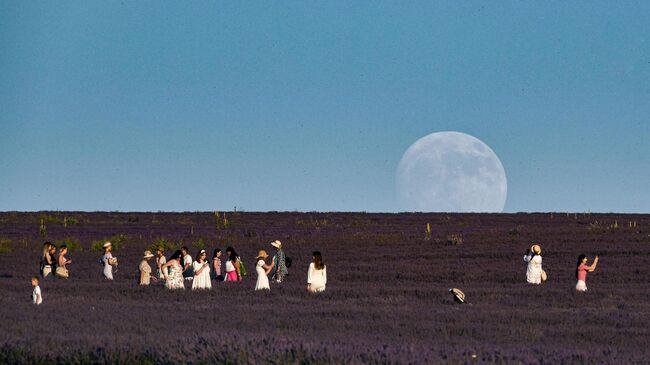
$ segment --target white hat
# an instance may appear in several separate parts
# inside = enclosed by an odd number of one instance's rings
[[[273,241],[275,242],[271,242],[271,244],[273,247],[280,248],[282,247],[282,243],[278,240]]]
[[[154,256],[151,252],[150,250],[146,250],[144,253],[143,258],[150,258]]]
[[[105,248],[109,247],[111,246],[111,242],[107,241],[106,241],[103,246]]]

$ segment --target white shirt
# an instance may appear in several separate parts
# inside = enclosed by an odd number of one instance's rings
[[[233,261],[228,260],[226,262],[226,272],[231,272],[237,270],[232,262]]]
[[[183,266],[185,267],[186,264],[192,265],[192,257],[188,254],[183,257]]]
[[[33,292],[32,296],[33,298],[33,303],[37,305],[39,305],[41,304],[43,299],[42,298],[41,290],[39,286],[35,286]]]

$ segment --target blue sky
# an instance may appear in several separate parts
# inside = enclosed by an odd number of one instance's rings
[[[0,2],[0,210],[117,210],[130,211],[243,209],[248,210],[352,211],[396,211],[395,170],[403,152],[419,138],[437,131],[462,131],[483,140],[500,157],[508,178],[507,211],[650,212],[650,3],[646,2],[368,2],[38,2],[6,1]]]

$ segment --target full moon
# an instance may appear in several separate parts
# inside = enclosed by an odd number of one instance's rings
[[[447,131],[429,134],[413,143],[404,153],[398,165],[396,178],[398,200],[405,211],[432,212],[502,212],[507,198],[507,179],[502,163],[492,149],[480,140],[468,134]]]

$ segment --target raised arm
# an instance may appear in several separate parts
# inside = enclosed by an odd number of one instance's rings
[[[585,268],[590,272],[593,272],[597,266],[598,262],[598,256],[596,256],[593,263],[589,266]]]

